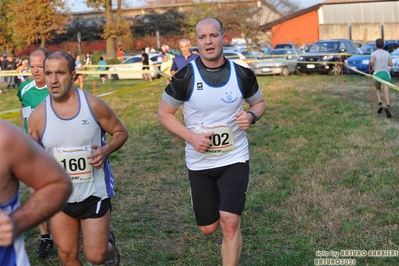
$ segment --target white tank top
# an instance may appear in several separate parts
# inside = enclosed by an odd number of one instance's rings
[[[96,169],[90,166],[86,157],[91,154],[91,150],[90,145],[97,145],[101,147],[106,144],[106,132],[100,127],[98,122],[93,115],[84,91],[76,89],[78,93],[79,105],[79,109],[76,116],[66,119],[59,117],[53,109],[50,96],[45,98],[45,111],[46,115],[45,128],[41,138],[41,142],[45,149],[53,155],[70,175],[73,186],[73,191],[68,201],[69,203],[80,202],[86,199],[90,196],[95,196],[104,199],[114,196],[114,182],[108,156],[101,169]]]
[[[194,74],[192,94],[187,101],[183,103],[183,110],[185,126],[193,132],[215,132],[211,140],[212,145],[208,151],[204,153],[197,152],[190,143],[186,142],[186,165],[191,170],[201,170],[214,168],[228,165],[247,160],[249,159],[248,143],[245,130],[239,129],[237,124],[235,114],[242,109],[243,95],[238,83],[234,63],[230,61],[230,75],[226,83],[221,86],[216,87],[206,83],[203,79],[194,60],[190,62]]]

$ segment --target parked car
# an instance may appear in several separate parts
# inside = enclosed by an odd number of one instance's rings
[[[309,52],[310,48],[312,47],[314,43],[305,43],[302,49],[305,53]]]
[[[272,49],[269,53],[265,55],[264,59],[255,62],[250,64],[250,67],[256,75],[272,75],[277,74],[285,77],[296,72],[297,60],[300,55],[304,54],[303,50],[297,49]]]
[[[396,49],[396,50],[391,53],[391,57],[393,64],[393,66],[391,68],[391,75],[394,76],[398,76],[399,74],[399,48]]]
[[[365,73],[369,73],[369,64],[371,56],[371,53],[375,51],[377,49],[376,47],[376,43],[374,42],[367,42],[369,43],[363,45],[356,54],[349,57],[349,58],[344,62],[349,66]],[[389,40],[390,41],[385,41],[384,44],[383,49],[389,52],[390,53],[399,47],[399,41]],[[345,67],[345,73],[358,73],[354,71],[353,71],[349,68]]]
[[[223,54],[226,58],[231,60],[237,63],[238,64],[248,68],[249,67],[249,63],[258,60],[256,57],[250,54],[243,55],[245,54],[238,52],[237,52],[233,50],[223,50]]]
[[[353,41],[346,39],[335,39],[333,40],[321,40],[315,43],[311,48],[309,52],[298,58],[297,70],[297,74],[301,74],[306,73],[306,74],[315,73],[326,73],[330,75],[339,75],[342,71],[342,64],[348,56],[348,54],[354,54],[358,49]]]
[[[117,73],[112,73],[108,74],[108,79],[142,79],[142,64],[141,60],[142,58],[142,54],[139,54],[132,56],[123,61],[123,63],[119,65],[111,66],[108,71],[120,71]],[[157,63],[157,59],[158,53],[150,53],[149,58],[151,66],[150,65],[150,70],[154,71],[158,71]],[[154,79],[157,74],[155,72],[151,73],[151,74]]]
[[[279,43],[275,45],[274,49],[300,49],[300,46],[295,43],[291,42],[287,42],[289,43]]]

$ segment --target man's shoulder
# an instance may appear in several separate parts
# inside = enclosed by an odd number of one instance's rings
[[[29,80],[22,82],[20,86],[19,85],[19,89],[20,91],[25,90],[28,88],[35,87],[34,79],[30,80]]]

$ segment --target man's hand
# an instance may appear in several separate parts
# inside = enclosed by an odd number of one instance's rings
[[[211,142],[210,138],[214,133],[212,132],[210,133],[205,133],[195,134],[195,135],[192,141],[190,142],[192,146],[193,146],[195,150],[202,153],[208,150],[210,146]]]
[[[0,209],[0,247],[6,247],[12,244],[13,239],[14,235],[14,229],[13,224],[11,218],[2,211]]]
[[[251,123],[252,119],[252,115],[246,112],[241,110],[242,111],[237,112],[236,116],[236,120],[239,128],[243,130],[244,130],[248,129]]]
[[[101,147],[97,145],[91,145],[91,147],[94,151],[94,153],[93,153],[86,158],[90,160],[89,163],[90,165],[98,169],[100,169],[103,165],[106,155]]]

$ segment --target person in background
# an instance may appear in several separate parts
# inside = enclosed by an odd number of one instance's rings
[[[172,76],[174,76],[176,72],[183,68],[185,65],[198,57],[198,54],[192,54],[191,51],[191,45],[189,40],[187,39],[180,39],[179,43],[179,47],[181,51],[181,54],[176,56],[173,61],[171,72]]]
[[[161,67],[163,61],[163,58],[165,55],[163,51],[161,50],[163,49],[159,49],[158,51],[157,62],[158,69],[160,72],[161,70],[162,72]],[[159,73],[157,76],[157,78],[161,78],[162,77]]]
[[[172,61],[166,56],[164,56],[163,59],[163,61],[161,65],[160,71],[161,71],[167,75],[169,76],[166,78],[167,82],[168,85],[170,81],[171,74],[170,69],[171,71]]]
[[[124,60],[124,52],[121,44],[120,46],[119,44],[117,52],[117,57],[121,64]]]
[[[22,233],[48,219],[62,209],[65,203],[72,192],[72,184],[69,177],[56,160],[19,128],[10,123],[0,120],[0,181],[0,265],[9,266],[29,266],[30,264],[25,250],[24,239]],[[19,193],[20,181],[24,183],[36,191],[20,206]]]
[[[22,75],[24,72],[25,74],[28,70],[28,62],[27,60],[23,60],[19,66],[18,66],[16,70],[19,74],[20,73],[22,74],[21,75],[16,76],[16,78],[15,82],[17,87],[19,88],[22,82],[26,81],[28,78],[28,76],[26,76]]]
[[[0,56],[0,72],[5,70],[5,58],[4,56]],[[0,76],[0,82],[4,82],[5,80],[4,76]]]
[[[32,112],[43,100],[48,94],[44,73],[44,62],[46,58],[51,52],[45,48],[38,48],[32,52],[29,59],[30,63],[29,68],[34,79],[22,83],[18,90],[17,95],[18,98],[21,103],[20,120],[20,126],[28,134],[27,122],[29,117]],[[38,225],[41,237],[38,253],[38,258],[45,258],[49,256],[51,248],[53,248],[53,242],[49,226],[47,221],[46,221]],[[33,194],[35,190],[31,189],[31,194]]]
[[[150,62],[148,53],[146,53],[146,48],[142,48],[142,60],[141,60],[143,67],[142,65],[142,70],[144,71],[148,70],[149,72],[150,68]],[[152,81],[152,78],[151,73],[147,72],[143,72],[142,74],[143,80],[149,79],[148,80]]]
[[[75,80],[75,84],[78,84],[80,89],[83,89],[84,79],[84,78],[83,74],[79,73],[76,73]],[[78,71],[82,71],[83,67],[81,60],[80,54],[75,57],[75,71],[78,72]]]
[[[75,88],[73,83],[76,74],[73,57],[62,51],[49,54],[45,62],[45,77],[49,95],[32,113],[28,121],[28,125],[32,138],[43,146],[49,153],[53,155],[71,177],[73,184],[73,191],[65,207],[50,220],[53,238],[58,250],[58,254],[62,265],[82,265],[79,256],[80,231],[83,237],[83,252],[88,261],[95,264],[119,265],[120,256],[116,246],[114,234],[110,231],[111,205],[111,198],[115,196],[115,185],[109,158],[110,154],[121,148],[128,138],[128,132],[109,105],[97,97],[82,90]]]
[[[157,118],[160,124],[168,131],[182,139],[186,142],[185,152],[191,191],[191,197],[197,224],[200,230],[206,235],[214,233],[220,225],[223,237],[221,249],[222,265],[238,265],[242,247],[241,222],[241,216],[245,203],[248,190],[249,174],[249,150],[246,130],[258,120],[265,112],[265,103],[255,75],[250,69],[241,66],[227,59],[223,55],[224,32],[222,22],[215,18],[208,17],[198,21],[195,27],[196,42],[200,52],[200,57],[192,61],[177,72],[164,91],[159,105]],[[181,105],[183,112],[184,124],[175,114]],[[243,111],[243,103],[244,99],[249,105],[249,111]]]
[[[7,59],[5,63],[5,70],[9,71],[14,70],[16,69],[16,65],[14,61],[12,56],[7,56]],[[14,88],[15,88],[15,77],[13,76],[8,76],[7,79],[7,89]]]
[[[376,44],[377,50],[371,53],[370,63],[370,72],[372,72],[374,76],[388,82],[392,81],[391,80],[390,71],[389,67],[393,65],[393,63],[389,53],[382,49],[385,42],[381,39],[377,39]],[[386,114],[387,118],[391,118],[392,114],[390,104],[391,99],[390,96],[390,91],[389,87],[385,84],[381,82],[376,79],[373,79],[374,84],[376,89],[376,94],[378,102],[378,108],[377,113],[380,113],[385,110]],[[383,88],[385,95],[386,105],[385,109],[382,104],[381,88]]]
[[[199,54],[199,50],[197,48],[193,48],[192,51],[193,54]]]
[[[102,71],[106,71],[107,69],[106,64],[107,66],[107,62],[103,59],[102,55],[99,59],[100,59],[98,63],[99,67],[100,65],[99,70]],[[106,74],[105,73],[101,73],[100,76],[100,78],[102,82],[102,84],[105,84],[106,76]]]

